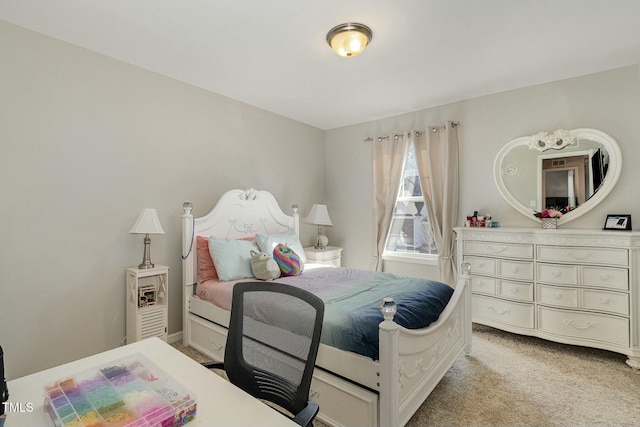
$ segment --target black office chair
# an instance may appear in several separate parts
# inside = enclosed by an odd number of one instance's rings
[[[320,298],[302,289],[276,282],[246,282],[234,284],[230,321],[223,363],[203,363],[209,369],[224,369],[230,382],[257,398],[270,402],[289,412],[288,416],[301,426],[310,426],[319,409],[318,404],[309,399],[310,386],[318,349],[324,313],[324,304]]]

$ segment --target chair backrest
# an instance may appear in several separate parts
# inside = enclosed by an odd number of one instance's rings
[[[324,313],[324,304],[318,297],[302,289],[276,282],[247,282],[234,284],[231,314],[224,360],[225,370],[230,381],[255,397],[269,401],[294,414],[298,413],[306,406],[318,349]]]

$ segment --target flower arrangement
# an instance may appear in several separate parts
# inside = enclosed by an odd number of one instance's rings
[[[540,212],[536,212],[535,211],[534,216],[540,218],[559,218],[563,216],[563,211],[556,208],[549,208]]]

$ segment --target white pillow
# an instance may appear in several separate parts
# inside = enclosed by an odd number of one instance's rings
[[[257,234],[256,238],[261,251],[272,253],[276,245],[280,243],[285,244],[293,250],[302,260],[305,264],[307,262],[303,247],[296,232],[290,228],[289,230],[275,234],[265,235]]]
[[[224,239],[211,236],[209,242],[209,250],[214,262],[218,275],[220,281],[228,281],[254,277],[251,265],[251,250],[259,251],[256,241],[227,239]]]

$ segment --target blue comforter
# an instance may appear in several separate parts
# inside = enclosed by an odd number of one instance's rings
[[[395,323],[409,329],[425,328],[438,319],[453,294],[454,289],[443,283],[430,280],[397,276],[393,274],[343,268],[318,268],[304,271],[303,275],[292,277],[282,277],[276,281],[305,289],[315,294],[325,302],[325,312],[321,342],[328,345],[367,356],[375,360],[379,358],[378,348],[379,344],[378,326],[384,320],[380,310],[380,303],[384,297],[392,297],[397,305],[397,313],[394,318]]]

